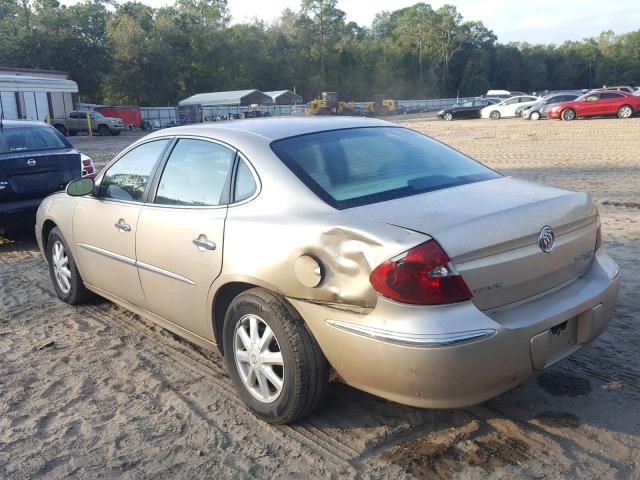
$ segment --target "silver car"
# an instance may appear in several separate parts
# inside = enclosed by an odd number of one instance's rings
[[[239,396],[255,414],[271,422],[289,422],[312,412],[323,399],[331,370],[347,384],[390,400],[420,407],[447,408],[479,403],[505,391],[592,341],[603,331],[613,311],[618,292],[619,268],[602,249],[598,213],[589,195],[507,178],[425,135],[381,120],[348,118],[261,119],[180,127],[154,132],[127,148],[93,179],[75,180],[62,192],[46,198],[38,211],[36,231],[39,244],[48,262],[56,293],[66,303],[79,304],[95,293],[120,304],[203,347],[218,349],[224,356]]]

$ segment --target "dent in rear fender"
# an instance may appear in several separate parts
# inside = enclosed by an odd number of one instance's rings
[[[350,216],[341,212],[316,212],[301,216],[293,212],[269,214],[242,206],[230,210],[225,226],[225,240],[223,270],[213,287],[213,291],[229,281],[248,281],[272,289],[283,296],[330,304],[372,308],[376,305],[378,296],[369,283],[369,275],[374,268],[384,261],[430,238],[425,235],[379,222]],[[294,267],[297,259],[303,255],[310,255],[322,265],[322,282],[316,287],[305,287],[296,276]]]

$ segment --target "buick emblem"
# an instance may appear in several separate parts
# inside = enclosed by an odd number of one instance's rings
[[[540,231],[538,239],[538,243],[542,251],[546,253],[550,253],[554,247],[555,237],[552,228],[549,226],[544,226]]]
[[[36,161],[35,159],[29,159],[27,162],[28,165],[31,166],[35,166],[37,162]]]

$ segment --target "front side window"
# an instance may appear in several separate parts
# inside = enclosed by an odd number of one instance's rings
[[[180,139],[173,149],[165,167],[158,188],[155,200],[155,204],[182,206],[216,206],[227,203],[225,191],[235,155],[234,151],[222,145],[208,141],[191,139]]]
[[[374,203],[421,193],[501,177],[497,173],[451,148],[426,136],[405,128],[395,127],[365,127],[321,132],[278,140],[271,144],[272,150],[301,181],[329,205],[339,209]]]
[[[129,151],[108,169],[102,178],[99,191],[99,198],[143,202],[144,193],[152,172],[153,168],[170,140],[166,138],[145,143]]]
[[[503,102],[503,105],[512,105],[520,102],[518,98],[513,98],[508,100],[507,100]]]
[[[47,126],[19,125],[5,125],[0,131],[0,153],[21,152],[71,148],[71,146],[57,130]]]

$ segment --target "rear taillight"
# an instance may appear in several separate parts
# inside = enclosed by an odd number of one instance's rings
[[[598,214],[597,212],[596,223],[597,223],[596,238],[595,249],[596,251],[601,247],[602,243],[601,220],[600,222],[599,212]]]
[[[376,291],[387,298],[404,303],[427,305],[433,305],[465,301],[472,298],[472,294],[463,279],[451,266],[449,257],[435,240],[429,240],[390,260],[384,262],[374,269],[370,276],[370,282]]]
[[[92,159],[85,154],[81,154],[81,177],[94,177],[96,172]]]

